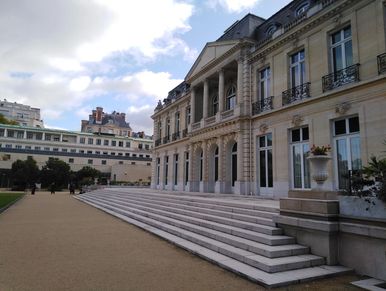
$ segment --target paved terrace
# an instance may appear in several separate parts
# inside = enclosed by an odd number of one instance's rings
[[[68,193],[57,193],[53,195],[39,191],[35,196],[28,195],[0,215],[0,291],[23,290],[244,290],[264,290],[264,288],[237,276],[172,245],[161,239],[72,198]],[[347,275],[341,277],[293,286],[290,290],[342,290],[335,287],[347,290],[359,290],[348,285],[349,281],[357,280],[355,276]],[[237,198],[242,203],[266,203],[273,206],[278,202],[270,200],[256,200],[248,198]],[[207,199],[220,199],[225,197],[213,196]],[[133,190],[134,191],[150,191],[149,189]]]

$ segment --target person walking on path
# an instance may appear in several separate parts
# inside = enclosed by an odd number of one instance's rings
[[[55,183],[53,183],[55,182],[51,183],[50,188],[51,195],[54,194],[55,194]]]
[[[36,185],[37,184],[33,183],[31,189],[31,195],[34,195],[36,190]]]

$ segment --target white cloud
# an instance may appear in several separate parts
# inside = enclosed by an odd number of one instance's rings
[[[71,91],[80,92],[84,91],[89,85],[91,82],[91,80],[89,76],[81,76],[71,80],[69,86]]]
[[[207,2],[210,7],[215,8],[219,6],[225,9],[230,13],[234,13],[234,12],[238,13],[244,10],[249,9],[257,5],[262,0],[210,0]]]

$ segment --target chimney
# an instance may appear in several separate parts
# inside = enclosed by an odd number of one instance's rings
[[[96,110],[96,115],[95,120],[96,124],[101,124],[102,122],[103,108],[101,107],[97,107]]]

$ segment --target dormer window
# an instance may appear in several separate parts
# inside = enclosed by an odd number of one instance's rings
[[[273,33],[278,29],[278,26],[275,24],[271,24],[266,30],[266,36],[270,36],[274,34]]]
[[[295,16],[299,16],[304,13],[308,10],[310,6],[309,2],[304,2],[298,6],[298,7],[295,12]]]

